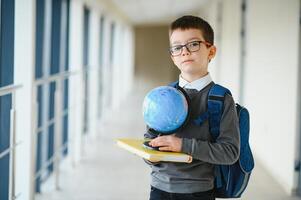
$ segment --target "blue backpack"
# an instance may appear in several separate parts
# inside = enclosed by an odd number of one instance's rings
[[[246,188],[251,174],[251,172],[254,167],[254,159],[250,148],[249,141],[249,113],[247,109],[243,107],[236,103],[236,109],[239,121],[240,137],[240,155],[238,160],[234,164],[228,165],[215,165],[215,197],[220,198],[240,198],[242,194]],[[223,111],[224,99],[226,94],[232,95],[228,89],[221,86],[215,83],[210,89],[208,95],[207,108],[207,112],[194,119],[194,123],[199,125],[203,123],[205,120],[209,119],[210,132],[214,141],[219,137],[219,133],[220,123]],[[178,87],[178,82],[170,83],[170,86]]]
[[[215,182],[215,196],[218,198],[239,198],[242,194],[246,188],[251,174],[251,172],[254,167],[254,159],[250,148],[249,141],[249,113],[247,109],[243,107],[236,103],[236,109],[239,121],[240,137],[240,155],[238,160],[234,164],[230,165],[217,165],[215,168],[216,175]],[[222,117],[224,100],[226,94],[231,95],[231,92],[227,89],[215,83],[211,88],[208,95],[208,102],[207,102],[209,117],[209,123],[210,131],[214,140],[216,140],[219,135],[219,129],[221,117]]]

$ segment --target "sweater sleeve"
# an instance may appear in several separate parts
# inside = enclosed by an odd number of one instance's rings
[[[238,119],[234,102],[232,96],[226,94],[224,104],[224,109],[221,120],[220,127],[220,133],[218,137],[215,142],[201,140],[192,138],[192,139],[187,138],[183,138],[182,143],[182,152],[186,153],[190,155],[195,159],[202,160],[202,161],[214,164],[232,164],[238,159],[240,151],[240,139],[239,126]]]

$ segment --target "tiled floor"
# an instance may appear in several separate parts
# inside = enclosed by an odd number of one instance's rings
[[[61,189],[57,191],[49,189],[41,195],[37,195],[35,199],[42,200],[147,200],[149,191],[149,175],[150,171],[147,165],[138,157],[124,151],[116,146],[114,139],[120,137],[142,137],[144,128],[141,111],[142,99],[143,95],[133,95],[122,105],[122,109],[111,113],[111,114],[104,122],[100,133],[98,137],[88,141],[86,147],[86,153],[81,162],[77,167],[71,168],[68,164],[62,169],[61,174],[60,183]],[[260,163],[256,163],[256,167],[250,181],[250,183],[244,196],[242,199],[251,200],[295,200],[300,199],[295,197],[289,197],[284,191],[261,166]]]

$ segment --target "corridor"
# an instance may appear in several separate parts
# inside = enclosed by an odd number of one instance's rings
[[[142,138],[145,127],[142,115],[142,104],[144,96],[150,89],[179,79],[180,72],[173,62],[178,54],[173,54],[173,49],[188,49],[187,60],[181,60],[181,64],[192,62],[191,67],[207,69],[214,82],[230,89],[235,101],[249,109],[250,117],[250,142],[256,163],[249,185],[241,200],[301,200],[301,25],[300,20],[301,0],[150,0],[0,0],[0,200],[147,200],[149,195],[150,169],[141,158],[127,152],[116,145],[116,139],[125,137]],[[201,29],[197,37],[185,38],[172,42],[169,32],[171,23],[184,15],[191,15],[202,18],[211,25]],[[194,61],[206,59],[203,55],[198,57],[201,48],[211,56],[201,66]],[[203,46],[209,42],[205,35],[212,39],[210,46]],[[213,33],[202,33],[209,28]],[[195,44],[193,49],[187,47],[188,44]]]
[[[118,200],[147,200],[149,193],[149,175],[150,171],[148,167],[138,156],[131,154],[116,146],[115,139],[122,137],[142,137],[144,128],[141,112],[144,91],[141,91],[137,94],[130,94],[127,100],[124,101],[119,109],[111,113],[101,126],[102,128],[98,136],[86,142],[86,151],[81,162],[81,164],[72,169],[68,168],[63,168],[61,172],[60,183],[61,190],[57,191],[53,191],[53,186],[49,185],[47,190],[41,195],[37,195],[37,200]],[[248,187],[244,195],[241,199],[248,200],[300,200],[301,198],[293,197],[289,197],[280,186],[258,162],[256,162],[255,168]]]

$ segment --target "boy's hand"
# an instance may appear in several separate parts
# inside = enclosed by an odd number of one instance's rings
[[[167,151],[180,152],[182,147],[182,139],[173,135],[170,135],[166,136],[160,136],[152,140],[151,141],[149,144],[154,147],[159,147],[159,150],[162,151]]]

